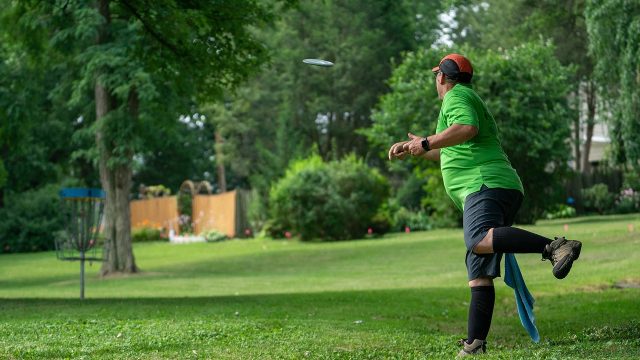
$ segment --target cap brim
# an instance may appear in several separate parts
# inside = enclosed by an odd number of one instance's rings
[[[440,71],[440,67],[439,66],[435,66],[437,67],[432,68],[432,72],[435,72]]]

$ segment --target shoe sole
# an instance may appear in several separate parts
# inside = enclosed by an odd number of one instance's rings
[[[578,242],[576,246],[572,250],[571,254],[568,255],[559,262],[554,267],[554,272],[553,270],[554,276],[558,279],[562,279],[566,277],[569,273],[572,267],[574,261],[578,260],[581,251],[582,243]]]

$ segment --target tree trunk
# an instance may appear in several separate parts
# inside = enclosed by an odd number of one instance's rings
[[[130,164],[124,165],[110,166],[109,162],[113,150],[109,140],[105,138],[104,132],[106,117],[115,107],[116,100],[102,84],[96,79],[95,89],[96,120],[98,124],[96,134],[96,142],[99,153],[99,168],[101,184],[106,194],[103,224],[103,229],[105,236],[105,242],[104,249],[106,260],[102,265],[101,272],[103,276],[117,272],[133,273],[137,271],[131,245],[131,232],[129,198],[132,171]],[[98,5],[100,13],[106,20],[99,30],[98,45],[108,41],[106,29],[110,24],[109,0],[99,0]],[[137,116],[138,101],[136,91],[132,90],[128,105],[133,117]]]
[[[580,87],[579,84],[574,98],[577,110],[578,109],[576,118],[574,116],[574,137],[575,161],[574,160],[575,166],[575,171],[580,172],[581,166],[581,162],[580,139]]]
[[[583,163],[582,168],[583,172],[588,174],[591,170],[591,166],[589,161],[589,157],[593,134],[595,122],[596,92],[595,87],[593,80],[588,80],[586,87],[587,115],[586,128],[586,137],[582,157],[583,155]]]
[[[220,131],[215,130],[215,137],[216,163],[218,179],[218,184],[219,192],[223,193],[227,191],[226,176],[224,164],[223,149],[223,139],[219,132]]]

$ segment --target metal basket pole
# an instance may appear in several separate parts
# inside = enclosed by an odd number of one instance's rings
[[[97,257],[95,254],[99,231],[104,210],[104,203],[105,193],[100,189],[91,189],[70,188],[61,190],[60,195],[68,211],[69,216],[67,224],[67,233],[65,238],[56,238],[56,245],[57,257],[61,260],[80,260],[80,299],[84,299],[85,273],[85,261],[103,261],[105,257]],[[92,254],[86,254],[93,249]]]
[[[84,283],[85,263],[85,256],[84,251],[80,251],[80,300],[84,299]]]

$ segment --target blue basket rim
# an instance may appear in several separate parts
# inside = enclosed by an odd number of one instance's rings
[[[64,199],[67,198],[98,198],[105,199],[105,193],[102,189],[96,188],[63,188],[59,193],[60,197]]]

